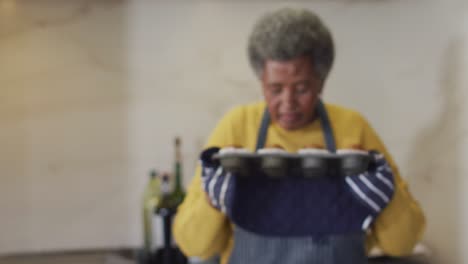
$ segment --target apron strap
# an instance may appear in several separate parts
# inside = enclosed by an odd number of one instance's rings
[[[256,150],[258,150],[264,147],[266,141],[267,131],[268,133],[268,128],[270,121],[270,117],[268,109],[268,107],[266,107],[264,111],[262,119],[260,128],[259,129],[257,141]]]
[[[330,152],[335,153],[336,151],[336,145],[335,143],[333,131],[325,106],[321,100],[319,99],[316,105],[316,110],[320,120],[323,131],[326,144],[327,148]]]
[[[324,136],[325,141],[327,148],[330,152],[335,153],[336,151],[336,146],[334,138],[333,131],[326,109],[322,101],[319,99],[316,104],[315,110],[320,120]],[[260,127],[258,133],[257,141],[256,150],[263,148],[265,144],[269,125],[270,121],[270,117],[269,113],[268,108],[265,108],[262,119]]]

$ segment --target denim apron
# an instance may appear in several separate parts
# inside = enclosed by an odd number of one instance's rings
[[[297,177],[288,177],[280,179],[274,179],[257,175],[254,177],[235,177],[236,188],[229,214],[234,225],[234,246],[228,264],[363,264],[367,263],[365,248],[365,234],[362,227],[369,210],[355,201],[350,192],[346,189],[343,177],[323,177],[312,179]],[[320,120],[327,148],[331,152],[336,152],[336,148],[332,128],[324,105],[320,100],[316,108],[316,112]],[[256,150],[263,148],[267,137],[267,131],[270,121],[268,110],[266,109],[259,129]]]

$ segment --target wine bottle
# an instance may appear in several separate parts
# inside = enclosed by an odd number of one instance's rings
[[[153,239],[154,226],[152,220],[153,216],[159,202],[160,192],[160,183],[159,179],[155,170],[151,170],[149,174],[149,180],[145,188],[143,199],[143,221],[144,251],[144,255],[150,256],[152,251],[155,247]]]
[[[173,210],[176,210],[177,208],[182,202],[185,197],[185,192],[183,187],[182,178],[183,180],[183,175],[182,168],[183,170],[182,162],[181,143],[181,139],[177,136],[174,142],[175,157],[174,168],[175,183],[173,192],[171,194],[171,198],[170,198]]]
[[[163,244],[162,248],[158,249],[155,256],[156,262],[162,264],[173,264],[173,258],[171,238],[171,228],[173,212],[172,207],[170,187],[169,177],[170,176],[166,173],[162,175],[161,189],[161,193],[160,200],[157,206],[157,213],[162,219]]]
[[[175,180],[173,192],[171,194],[171,204],[172,214],[175,215],[178,207],[183,201],[186,194],[183,187],[183,173],[181,144],[182,144],[180,137],[176,137],[174,143],[175,156],[174,165],[174,176]],[[172,242],[173,253],[172,255],[174,264],[187,264],[188,260],[183,254],[177,246],[174,241],[170,241]]]
[[[170,200],[171,196],[171,192],[170,177],[168,173],[164,173],[161,175],[160,194],[159,201],[157,207],[157,213],[161,213],[161,210],[166,210],[164,209],[171,210],[172,208],[171,202]]]

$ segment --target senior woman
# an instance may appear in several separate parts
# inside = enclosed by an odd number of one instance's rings
[[[399,256],[410,254],[414,246],[421,237],[425,226],[425,218],[417,202],[413,199],[394,162],[376,133],[361,114],[349,109],[321,102],[321,94],[334,60],[334,47],[332,37],[328,29],[311,10],[283,8],[262,17],[256,24],[249,38],[248,51],[251,66],[260,80],[265,100],[236,107],[227,113],[219,122],[209,138],[206,151],[201,154],[201,163],[190,186],[185,200],[178,209],[173,228],[176,241],[186,255],[207,259],[215,255],[221,255],[221,263],[310,263],[367,263],[366,252],[375,247],[380,248],[386,255]],[[365,173],[339,178],[324,177],[320,180],[264,181],[238,182],[236,177],[226,172],[209,158],[220,149],[235,146],[252,151],[274,145],[282,147],[284,151],[293,152],[311,146],[332,152],[357,148],[371,152],[373,164]]]

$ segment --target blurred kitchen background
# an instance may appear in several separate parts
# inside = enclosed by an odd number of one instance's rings
[[[424,241],[439,263],[468,263],[468,77],[468,2],[464,0],[376,0],[238,1],[76,0],[0,0],[0,263],[24,263],[17,259],[13,262],[11,256],[51,254],[55,252],[89,252],[142,247],[141,201],[149,169],[171,170],[173,162],[172,139],[178,134],[183,140],[184,183],[190,182],[200,149],[217,120],[234,105],[261,99],[260,88],[248,64],[245,51],[247,36],[255,20],[266,11],[289,5],[308,7],[320,14],[333,32],[337,47],[337,60],[325,89],[325,100],[357,109],[367,117],[381,136],[396,160],[413,193],[424,208],[429,223]]]

